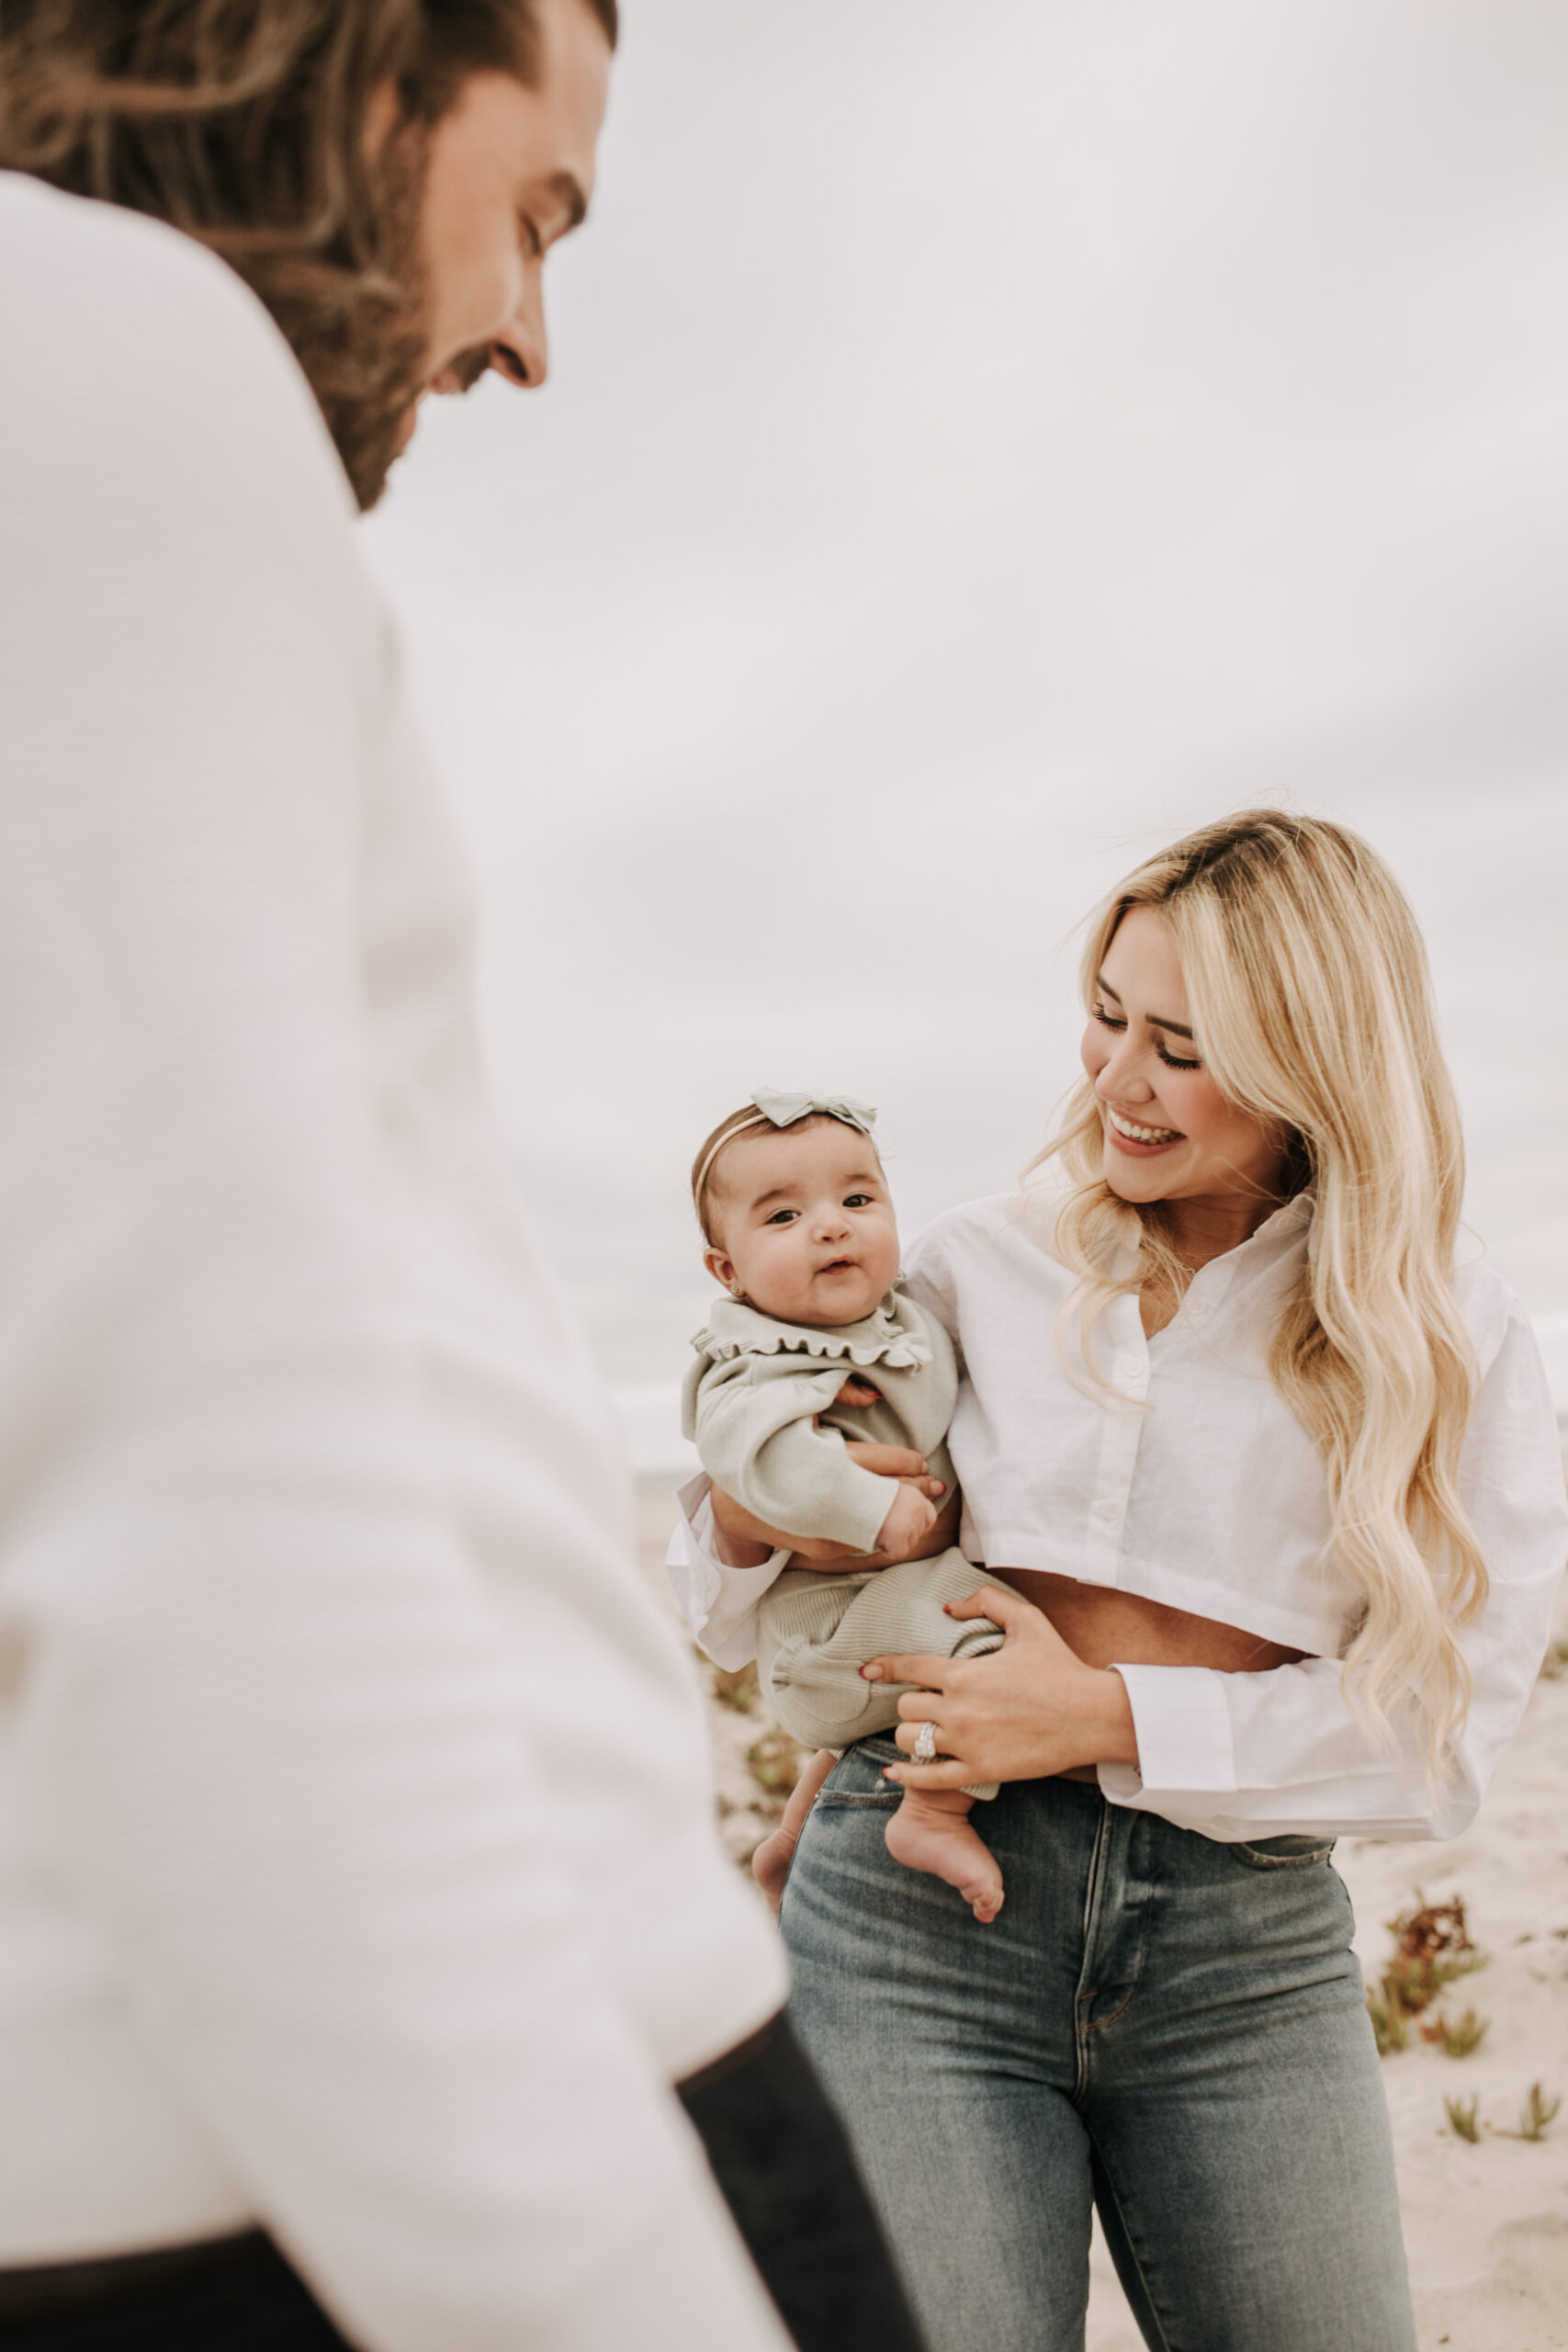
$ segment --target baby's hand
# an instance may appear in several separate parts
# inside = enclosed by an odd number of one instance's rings
[[[938,1514],[935,1506],[910,1485],[899,1484],[894,1502],[879,1532],[875,1550],[894,1560],[907,1559],[932,1526]]]

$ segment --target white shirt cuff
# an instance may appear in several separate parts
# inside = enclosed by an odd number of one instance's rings
[[[701,1648],[719,1667],[734,1671],[750,1662],[756,1653],[756,1612],[760,1601],[790,1561],[788,1547],[777,1548],[763,1564],[750,1569],[730,1567],[718,1559],[709,1478],[702,1473],[678,1489],[681,1516],[671,1540],[665,1561],[678,1601]]]
[[[637,2228],[615,2238],[593,2282],[584,2279],[567,2308],[520,2328],[516,2338],[547,2352],[604,2352],[604,2346],[637,2345],[643,2352],[679,2352],[694,2344],[724,2346],[727,2352],[789,2352],[792,2342],[761,2285],[728,2212],[720,2206],[699,2154],[696,2163],[670,2164],[656,2189],[657,2201]]]
[[[1128,1802],[1144,1793],[1159,1792],[1232,1792],[1237,1788],[1234,1739],[1222,1674],[1204,1668],[1118,1664],[1111,1668],[1122,1678],[1131,1704],[1139,1754],[1139,1765],[1101,1764],[1098,1772],[1102,1792],[1114,1801]]]

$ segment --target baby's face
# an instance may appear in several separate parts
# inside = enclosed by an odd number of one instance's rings
[[[748,1132],[726,1148],[715,1169],[711,1195],[717,1242],[704,1258],[710,1271],[727,1288],[737,1283],[751,1305],[780,1320],[826,1328],[853,1323],[872,1313],[898,1273],[899,1246],[890,1197],[874,1146],[866,1136],[837,1120],[824,1120],[807,1128]]]

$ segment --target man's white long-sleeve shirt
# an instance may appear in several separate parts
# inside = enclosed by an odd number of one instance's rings
[[[402,710],[394,643],[358,560],[345,482],[304,380],[265,313],[230,271],[174,232],[0,174],[0,1229],[7,1261],[0,1357],[0,2267],[129,2251],[265,2223],[372,2352],[540,2352],[784,2344],[665,2085],[753,2030],[784,1992],[774,1940],[714,1837],[701,1713],[678,1645],[631,1568],[628,1494],[591,1371],[523,1230],[477,1063],[465,883]]]

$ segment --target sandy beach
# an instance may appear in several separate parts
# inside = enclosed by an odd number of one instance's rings
[[[1411,2027],[1406,2046],[1384,2058],[1421,2352],[1568,2352],[1568,1669],[1538,1683],[1523,1724],[1474,1826],[1451,1842],[1416,1846],[1344,1839],[1335,1858],[1356,1906],[1358,1951],[1370,1983],[1378,1981],[1394,1949],[1387,1923],[1420,1905],[1463,1899],[1469,1932],[1485,1964],[1461,1978]],[[705,1669],[716,1686],[711,1710],[723,1834],[739,1860],[764,1832],[789,1781],[789,1750],[743,1686]],[[1142,2344],[1097,2233],[1087,2352],[1141,2352]],[[641,1553],[650,1579],[669,1600],[660,1564],[672,1510],[662,1495],[641,1502]],[[1470,2054],[1452,2058],[1418,2030],[1440,2013],[1457,2021],[1472,2009],[1486,2029]],[[1564,2105],[1538,2141],[1517,2137],[1533,2084]],[[1450,2125],[1445,2100],[1474,2112],[1475,2142],[1466,2141]],[[1559,1610],[1558,1633],[1568,1641],[1568,1600]]]

